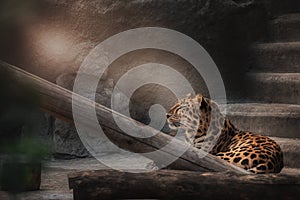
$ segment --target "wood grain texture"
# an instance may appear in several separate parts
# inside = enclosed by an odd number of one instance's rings
[[[154,151],[160,149],[170,142],[174,138],[148,126],[141,130],[156,135],[150,138],[141,138],[133,137],[123,132],[115,123],[113,118],[109,117],[114,113],[115,117],[125,123],[134,123],[142,125],[141,123],[118,113],[104,106],[99,104],[59,86],[11,65],[4,62],[0,61],[0,67],[12,73],[12,81],[16,81],[29,84],[37,90],[41,98],[41,108],[56,117],[69,122],[73,122],[72,107],[72,98],[74,98],[73,107],[81,111],[81,122],[92,131],[96,128],[91,116],[85,110],[95,108],[96,113],[99,123],[106,131],[107,137],[120,147],[134,152],[149,151]],[[173,169],[181,169],[206,172],[209,171],[219,171],[217,172],[229,171],[241,174],[247,174],[248,172],[216,157],[209,154],[202,158],[198,158],[201,154],[201,150],[191,147],[172,164],[169,166]],[[164,159],[164,156],[177,157],[173,152],[179,147],[186,144],[178,140],[170,147],[162,149],[161,157],[159,158],[148,155],[151,160]]]
[[[97,199],[129,199],[134,198],[147,199],[151,198],[156,199],[297,199],[300,194],[300,175],[292,176],[278,174],[260,175],[238,175],[230,173],[218,172],[198,172],[174,170],[161,170],[153,172],[143,173],[132,173],[109,170],[100,170],[98,171],[92,171],[80,172],[69,174],[69,185],[74,194],[74,200]]]

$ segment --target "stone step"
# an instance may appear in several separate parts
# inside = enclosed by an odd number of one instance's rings
[[[247,96],[248,100],[256,102],[275,103],[299,104],[300,104],[300,73],[249,73],[248,75],[247,73],[248,87],[249,90]]]
[[[280,15],[288,13],[293,13],[298,12],[300,11],[300,7],[299,0],[259,0],[261,1],[256,1],[264,4],[267,9],[273,16],[276,15]]]
[[[282,43],[264,43],[256,44],[251,47],[251,53],[249,61],[251,67],[250,68],[251,71],[274,72],[287,72],[300,73],[300,42],[288,42]]]
[[[294,168],[284,167],[281,172],[281,174],[293,175],[297,175],[300,174],[300,168]]]
[[[278,104],[269,104],[247,103],[240,104],[227,104],[227,116],[238,129],[252,132],[274,137],[296,138],[300,138],[300,105]]]
[[[300,41],[300,13],[291,13],[293,14],[288,14],[280,16],[271,22],[269,27],[270,35],[270,40],[272,41],[281,42],[285,42]]]
[[[300,150],[299,152],[300,146],[300,139],[281,138],[275,137],[270,137],[274,140],[279,144],[283,152],[284,160],[284,166],[287,167],[296,168],[300,168]]]

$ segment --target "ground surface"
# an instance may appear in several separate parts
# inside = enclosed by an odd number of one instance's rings
[[[72,190],[69,190],[67,174],[71,172],[86,170],[92,170],[107,169],[107,167],[95,159],[91,158],[86,158],[84,159],[58,160],[53,160],[47,163],[44,168],[42,173],[42,177],[41,190],[39,191],[28,192],[17,195],[17,199],[26,200],[72,200],[73,198]],[[0,191],[0,200],[10,200],[10,197],[8,193]],[[136,167],[142,167],[146,164],[137,162]],[[116,156],[112,156],[111,159],[113,161],[120,159]]]
[[[42,175],[42,179],[41,190],[37,191],[24,193],[17,195],[17,199],[28,200],[72,200],[73,198],[72,190],[69,191],[67,174],[71,172],[86,170],[107,169],[107,167],[100,163],[96,160],[91,158],[85,159],[60,160],[55,160],[48,162],[43,171]],[[281,173],[291,175],[300,174],[300,169],[284,168]],[[10,200],[9,195],[5,192],[0,191],[0,200]],[[143,165],[143,163],[139,163],[139,165]]]

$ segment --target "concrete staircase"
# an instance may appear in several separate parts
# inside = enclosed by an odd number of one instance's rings
[[[245,89],[247,92],[246,100],[251,103],[232,104],[228,106],[228,116],[238,128],[255,132],[272,137],[280,144],[284,152],[286,168],[300,168],[300,74],[300,13],[293,13],[280,16],[269,22],[269,39],[264,43],[254,44],[251,48],[250,54],[251,62],[251,66],[245,78],[249,84]]]

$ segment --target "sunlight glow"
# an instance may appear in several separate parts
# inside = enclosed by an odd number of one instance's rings
[[[62,32],[51,30],[53,31],[46,31],[42,33],[39,34],[38,46],[40,46],[40,50],[42,50],[42,52],[39,52],[46,56],[53,57],[62,57],[67,55],[68,53],[68,49],[71,47],[72,43],[71,38],[65,36],[66,33],[60,33]]]

